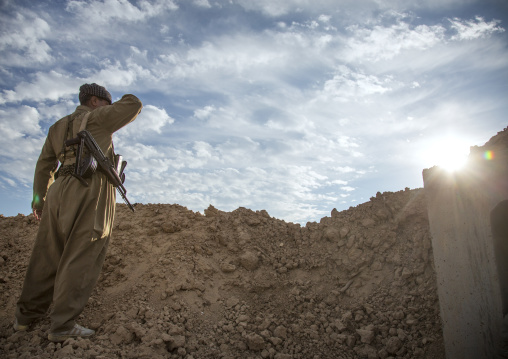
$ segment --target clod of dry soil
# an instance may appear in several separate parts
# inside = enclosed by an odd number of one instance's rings
[[[118,205],[114,232],[100,279],[80,320],[80,324],[96,329],[97,334],[90,339],[69,340],[56,345],[47,340],[49,319],[40,320],[30,331],[15,333],[12,326],[15,303],[19,295],[32,245],[38,226],[33,216],[0,217],[0,357],[5,358],[270,358],[280,359],[301,358],[445,358],[430,235],[423,189],[379,193],[368,202],[341,212],[334,210],[318,223],[309,223],[304,227],[270,217],[266,211],[253,211],[243,208],[230,212],[222,212],[210,206],[203,216],[178,205],[137,205],[133,214],[123,205]]]

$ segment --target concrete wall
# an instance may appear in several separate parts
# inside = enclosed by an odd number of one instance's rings
[[[445,344],[447,358],[493,358],[499,343],[503,314],[503,300],[505,308],[508,304],[506,296],[506,278],[499,280],[503,270],[497,263],[504,258],[504,263],[508,262],[508,254],[499,252],[499,246],[495,246],[491,222],[491,213],[497,205],[495,226],[499,226],[504,215],[508,223],[508,218],[501,203],[508,198],[508,153],[506,145],[499,145],[492,147],[471,148],[470,164],[462,171],[451,174],[437,167],[423,171],[425,193],[427,198],[430,228],[438,285],[438,291]],[[494,159],[486,160],[483,155],[487,149],[495,149]],[[507,242],[508,238],[502,238],[505,233],[501,227],[498,231],[497,240]]]

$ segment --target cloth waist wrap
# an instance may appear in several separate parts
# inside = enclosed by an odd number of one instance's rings
[[[70,164],[72,165],[64,165],[59,168],[55,176],[55,179],[59,177],[70,176],[74,174],[75,172],[75,164]],[[104,173],[103,169],[99,166],[98,165],[96,172],[100,172]]]
[[[75,165],[73,164],[71,165],[64,165],[59,168],[57,172],[57,177],[69,176],[73,174],[75,171]]]

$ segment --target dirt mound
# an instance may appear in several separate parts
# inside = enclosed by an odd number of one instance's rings
[[[487,142],[483,147],[487,148],[500,146],[504,147],[508,147],[508,127],[507,127],[500,131]]]
[[[271,218],[266,211],[253,211],[243,208],[230,212],[222,212],[210,206],[203,215],[177,205],[152,204],[137,206],[134,214],[123,205],[118,205],[113,237],[99,282],[80,320],[81,324],[97,329],[97,334],[91,339],[70,340],[56,345],[47,341],[48,319],[41,320],[28,332],[15,333],[12,328],[13,315],[37,226],[32,216],[0,217],[0,280],[0,357],[5,358],[248,358],[445,358],[426,207],[423,189],[407,190],[394,193],[379,193],[368,202],[341,212],[333,210],[330,217],[302,226]]]

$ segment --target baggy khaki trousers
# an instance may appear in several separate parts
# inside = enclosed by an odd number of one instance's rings
[[[98,172],[88,179],[89,187],[86,187],[72,176],[59,177],[49,188],[39,228],[28,267],[21,295],[16,307],[16,316],[20,324],[25,325],[44,315],[53,301],[54,306],[50,314],[51,322],[51,333],[72,329],[76,319],[82,312],[96,283],[103,265],[111,233],[115,211],[115,189],[107,180],[104,174]]]

